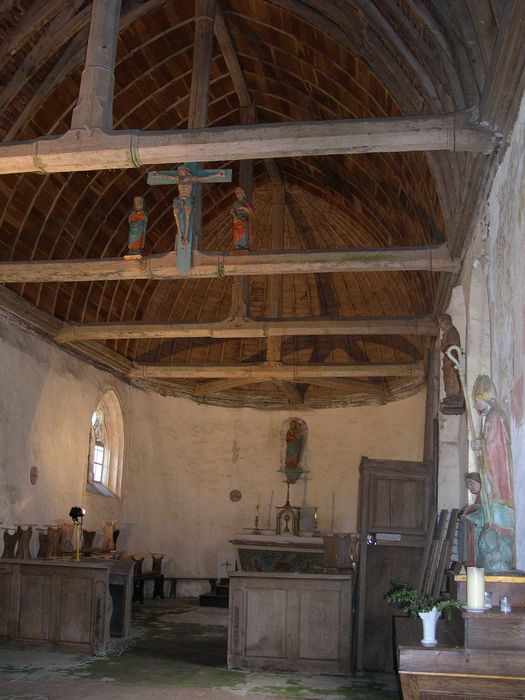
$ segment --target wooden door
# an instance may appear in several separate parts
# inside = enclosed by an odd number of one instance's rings
[[[393,583],[403,583],[416,587],[434,495],[433,476],[433,466],[427,463],[386,460],[372,460],[364,456],[361,461],[360,472],[358,526],[360,537],[360,556],[358,580],[356,643],[356,670],[389,671],[393,670],[392,617],[396,611],[384,599]]]

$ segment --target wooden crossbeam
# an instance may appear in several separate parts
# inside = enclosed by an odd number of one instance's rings
[[[305,383],[312,385],[321,386],[344,391],[348,393],[357,394],[386,400],[388,393],[383,387],[361,380],[334,378],[329,379],[315,378],[310,377]],[[206,381],[196,384],[193,393],[195,397],[210,395],[241,386],[268,381],[267,377],[253,378],[221,379]],[[296,404],[303,403],[302,396],[293,383],[280,380],[274,380],[274,384],[278,385],[291,401]]]
[[[254,320],[220,321],[208,323],[199,322],[181,323],[161,322],[157,323],[137,322],[68,324],[59,331],[55,338],[59,342],[70,343],[87,340],[154,338],[234,338],[325,335],[438,335],[439,329],[437,322],[430,316],[407,316],[401,317],[331,318],[280,320]]]
[[[193,265],[187,278],[210,278],[222,276],[317,273],[427,270],[437,272],[458,272],[460,265],[459,261],[452,259],[445,244],[440,245],[405,248],[384,248],[362,250],[350,249],[340,250],[255,253],[245,256],[237,256],[220,253],[203,253],[195,251]],[[95,260],[75,260],[20,262],[0,262],[0,283],[22,283],[100,281],[134,279],[171,279],[184,278],[176,266],[176,252],[149,256],[137,260],[125,260],[121,258],[111,258]]]
[[[195,366],[187,365],[182,366],[172,365],[134,365],[127,374],[130,379],[229,379],[243,378],[264,381],[282,380],[296,382],[308,382],[308,378],[355,377],[372,377],[401,376],[422,377],[424,372],[423,362],[402,363],[323,364],[285,365],[278,362],[265,362],[252,364]]]
[[[100,129],[73,129],[60,136],[42,137],[34,140],[5,143],[0,146],[0,174],[31,172],[45,173],[134,168],[143,165],[183,162],[225,162],[257,158],[275,158],[335,154],[383,152],[436,151],[463,151],[488,154],[496,151],[501,135],[494,129],[484,124],[471,121],[469,113],[459,112],[444,115],[308,122],[259,124],[159,132],[123,131],[104,131]]]
[[[231,389],[239,386],[256,383],[256,380],[248,380],[244,378],[239,378],[235,379],[223,379],[207,381],[196,385],[193,392],[193,396],[198,397],[210,395]],[[260,382],[266,381],[266,379],[261,379]]]

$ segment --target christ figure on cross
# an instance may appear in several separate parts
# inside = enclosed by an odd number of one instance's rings
[[[189,271],[191,255],[191,247],[193,228],[194,197],[193,190],[194,183],[207,182],[231,182],[232,171],[224,169],[220,170],[198,170],[195,164],[182,164],[178,165],[175,171],[149,171],[147,180],[148,184],[170,184],[174,181],[178,186],[178,196],[173,199],[172,206],[178,234],[176,249],[177,249],[177,267],[185,272]]]

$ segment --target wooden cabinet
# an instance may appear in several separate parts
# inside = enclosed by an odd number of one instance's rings
[[[131,565],[124,561],[113,576],[111,572],[113,562],[89,562],[29,560],[0,560],[0,638],[25,644],[46,645],[92,653],[106,649],[110,641],[110,621],[120,635],[129,631]],[[110,589],[110,579],[114,577],[114,594],[120,606],[114,609]]]
[[[433,481],[433,468],[427,463],[384,460],[373,460],[363,457],[360,468],[360,478],[358,527],[360,535],[360,553],[358,581],[356,640],[356,671],[389,671],[393,670],[392,619],[395,610],[384,600],[393,583],[402,583],[412,586],[417,586],[419,570],[434,496]]]
[[[230,574],[229,634],[228,639],[228,668],[259,670],[292,671],[316,673],[350,673],[352,601],[352,577],[343,575],[311,575],[296,573],[274,573],[236,572]]]
[[[419,619],[396,618],[395,627],[398,668],[404,700],[516,700],[525,698],[525,681],[523,671],[525,667],[525,655],[522,637],[520,650],[515,644],[509,648],[508,642],[501,649],[501,639],[512,637],[516,627],[521,627],[524,615],[500,615],[498,624],[502,629],[497,633],[501,636],[491,643],[491,621],[488,616],[482,620],[483,613],[478,613],[479,623],[485,627],[485,635],[477,635],[484,648],[465,646],[463,624],[472,626],[473,617],[452,621],[438,620],[436,634],[438,645],[427,649],[420,644],[421,626]],[[500,614],[494,610],[492,623]],[[506,634],[501,632],[503,628],[507,628]]]

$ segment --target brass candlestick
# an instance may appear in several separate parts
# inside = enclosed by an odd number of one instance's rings
[[[259,524],[259,504],[257,504],[256,507],[255,521],[254,524],[253,534],[257,535],[261,534],[258,526]]]
[[[318,530],[318,521],[317,510],[318,510],[317,506],[315,507],[314,508],[314,528],[313,535],[311,536],[317,537],[321,536]]]

